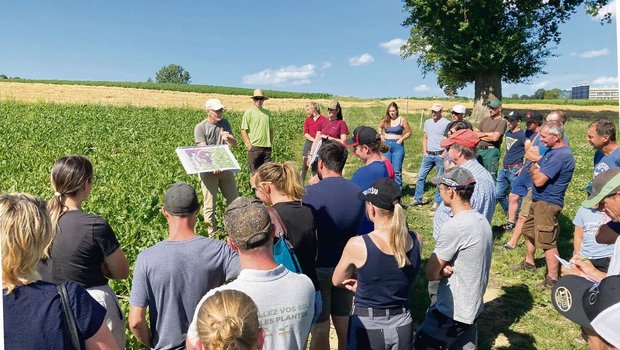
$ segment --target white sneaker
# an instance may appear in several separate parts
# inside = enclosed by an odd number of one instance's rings
[[[435,211],[438,207],[438,203],[433,203],[432,208],[431,206],[431,211]]]

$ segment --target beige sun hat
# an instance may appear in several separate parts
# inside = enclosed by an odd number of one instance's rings
[[[262,98],[266,100],[269,98],[265,96],[263,90],[261,89],[255,89],[251,98]]]

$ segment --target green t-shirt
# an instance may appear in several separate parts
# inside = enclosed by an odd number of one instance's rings
[[[246,110],[242,118],[241,129],[243,130],[247,130],[248,135],[252,146],[267,147],[271,147],[270,132],[271,127],[270,125],[271,111],[264,109],[259,109],[255,107]]]

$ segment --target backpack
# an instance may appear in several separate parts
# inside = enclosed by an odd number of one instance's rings
[[[275,236],[276,240],[273,246],[274,252],[274,259],[277,264],[282,264],[289,270],[296,273],[302,273],[302,270],[287,233],[286,228],[280,216],[273,207],[269,207],[268,210],[270,217],[275,229]]]

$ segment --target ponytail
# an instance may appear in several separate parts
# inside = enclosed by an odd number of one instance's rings
[[[392,217],[389,229],[389,243],[395,259],[399,268],[402,268],[411,263],[406,254],[406,238],[409,233],[406,221],[405,211],[399,202],[394,205],[394,210],[392,213]]]

